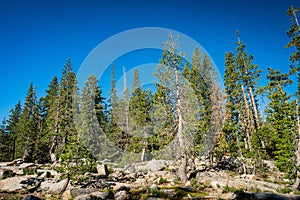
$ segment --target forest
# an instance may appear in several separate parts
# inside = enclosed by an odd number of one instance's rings
[[[245,174],[255,174],[268,170],[262,160],[273,160],[280,171],[285,173],[287,178],[293,180],[293,189],[298,189],[300,185],[300,129],[299,106],[300,84],[300,40],[299,9],[292,6],[286,11],[291,21],[290,29],[285,31],[290,42],[285,46],[293,51],[290,57],[289,73],[284,73],[271,67],[267,69],[267,84],[262,86],[259,82],[262,77],[262,71],[251,53],[247,53],[246,46],[237,30],[236,33],[236,50],[225,54],[224,73],[224,88],[217,82],[217,73],[209,56],[196,46],[190,63],[184,59],[179,47],[181,39],[170,34],[162,45],[163,51],[154,75],[159,80],[155,85],[155,92],[142,87],[138,69],[134,70],[133,82],[130,89],[126,79],[126,71],[124,67],[124,88],[121,95],[117,95],[115,67],[121,66],[112,66],[109,97],[104,97],[96,76],[92,74],[88,77],[82,89],[78,89],[76,74],[73,70],[71,60],[67,60],[59,80],[56,76],[50,81],[45,96],[38,98],[36,88],[33,83],[30,84],[23,105],[19,102],[10,111],[10,115],[2,121],[0,129],[0,162],[6,162],[21,158],[24,162],[43,163],[51,163],[56,170],[67,173],[73,176],[94,170],[97,162],[106,159],[124,165],[135,162],[141,162],[153,159],[178,160],[180,164],[177,174],[182,182],[186,182],[188,178],[186,172],[191,160],[201,157],[209,157],[213,163],[232,163],[233,169]],[[293,85],[298,89],[292,94],[286,93],[286,87]]]

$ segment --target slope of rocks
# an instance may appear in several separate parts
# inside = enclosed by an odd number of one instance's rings
[[[190,179],[186,184],[181,184],[176,174],[176,163],[164,160],[152,160],[147,162],[134,164],[121,168],[111,167],[115,166],[108,163],[98,165],[97,169],[99,173],[87,173],[75,181],[51,169],[51,165],[42,165],[31,163],[23,163],[19,160],[7,163],[0,163],[0,199],[10,199],[10,197],[16,197],[13,199],[24,199],[28,200],[37,199],[62,199],[66,200],[71,199],[81,200],[96,199],[116,199],[120,200],[131,199],[300,199],[300,197],[291,193],[288,184],[283,184],[283,181],[289,182],[283,178],[283,174],[276,172],[262,176],[254,175],[242,175],[226,170],[221,170],[214,168],[209,168],[209,163],[205,161],[196,160],[194,168],[189,170],[188,174]],[[270,168],[275,168],[273,164],[269,162]],[[282,191],[291,194],[281,194]],[[108,171],[113,172],[108,175]]]

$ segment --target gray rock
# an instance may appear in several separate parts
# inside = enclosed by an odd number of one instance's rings
[[[84,195],[78,196],[75,198],[73,199],[76,200],[101,200],[108,199],[108,193],[104,192],[94,192],[90,194],[86,194]]]
[[[108,169],[106,164],[101,164],[97,166],[97,169],[98,175],[107,176],[108,176],[109,172],[108,174]]]
[[[129,198],[129,195],[130,187],[123,186],[119,187],[115,192],[114,197],[115,200],[125,200]]]
[[[35,164],[33,163],[21,163],[23,164],[19,165],[19,169],[27,168],[35,166]]]
[[[20,170],[18,166],[5,166],[3,167],[1,168],[5,170],[10,170],[14,172],[12,173],[15,173],[17,175],[24,175],[23,171],[21,168]]]
[[[123,172],[125,174],[129,174],[137,172],[136,171],[136,169],[134,165],[132,165],[125,167],[125,168]]]
[[[116,191],[114,195],[114,199],[117,200],[124,200],[129,199],[129,193],[127,191],[123,190],[119,191]]]
[[[0,181],[0,192],[18,192],[25,189],[23,189],[23,184],[19,183],[22,181],[28,180],[27,179],[27,177],[10,177],[12,178],[7,178],[3,180]]]
[[[59,194],[65,191],[62,191],[66,188],[69,183],[69,179],[67,178],[58,182],[56,182],[53,180],[47,180],[41,183],[41,184],[40,188],[44,191],[51,194]]]
[[[86,188],[73,188],[69,190],[68,190],[63,193],[62,198],[64,200],[68,200],[76,198],[76,197],[85,195],[90,194],[96,191]]]
[[[137,166],[137,170],[146,171],[159,171],[161,170],[169,164],[169,162],[165,160],[155,160],[155,159],[150,161],[143,163],[145,164],[141,166]]]

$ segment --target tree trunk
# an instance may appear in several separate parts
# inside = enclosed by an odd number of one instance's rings
[[[241,87],[243,95],[244,100],[247,113],[249,121],[250,127],[254,128],[252,126],[252,115],[250,111],[248,102],[246,94],[244,88],[243,84]],[[252,151],[251,138],[251,136],[248,130],[246,130],[247,139],[247,143],[250,151]],[[246,121],[245,123],[247,123]]]
[[[53,138],[51,147],[49,153],[50,151],[50,156],[52,163],[56,162],[57,160],[57,158],[55,154],[55,149],[57,145],[57,140],[55,135]]]
[[[251,101],[254,113],[255,121],[256,130],[258,130],[260,127],[260,120],[257,107],[254,97],[252,87],[249,87],[249,94]]]
[[[147,145],[147,133],[145,127],[143,127],[144,139],[144,143],[143,141],[144,145],[142,151],[141,158],[141,162],[144,162],[145,160],[145,156]]]
[[[24,162],[28,162],[30,160],[28,160],[30,155],[29,154],[29,150],[30,146],[29,148],[30,137],[28,135],[27,139],[23,152],[22,159]]]
[[[186,172],[187,164],[187,157],[184,147],[185,149],[185,146],[183,134],[183,117],[181,111],[182,104],[180,95],[179,78],[178,72],[178,68],[175,61],[174,66],[175,77],[176,95],[176,107],[178,118],[178,129],[177,134],[179,145],[179,153],[181,157],[181,162],[178,171],[178,175],[182,182],[184,183],[188,180]]]

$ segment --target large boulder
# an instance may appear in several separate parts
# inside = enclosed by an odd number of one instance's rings
[[[25,177],[10,177],[12,178],[7,178],[3,180],[0,181],[0,192],[7,192],[9,193],[14,192],[18,192],[23,190],[24,192],[23,184],[20,183],[23,181],[25,181],[29,178]]]
[[[63,193],[62,198],[64,200],[68,200],[76,198],[76,197],[85,195],[90,194],[94,192],[95,192],[95,191],[88,188],[74,188],[67,190]]]
[[[154,160],[149,161],[139,164],[137,164],[136,169],[139,171],[159,171],[161,170],[169,164],[169,161],[163,160],[158,160],[152,159]]]
[[[40,188],[47,193],[51,194],[55,194],[55,195],[63,193],[64,191],[67,187],[69,183],[69,178],[67,178],[57,182],[54,180],[47,180],[41,183],[41,184]]]

